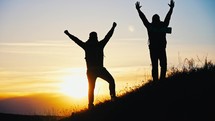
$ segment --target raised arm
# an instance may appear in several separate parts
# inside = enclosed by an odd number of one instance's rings
[[[143,6],[140,6],[140,2],[138,0],[135,5],[136,5],[136,8],[138,12],[139,16],[141,19],[143,23],[147,28],[149,24],[149,23],[146,17],[142,11],[139,9]]]
[[[104,38],[101,42],[103,45],[104,46],[105,46],[112,36],[116,26],[117,26],[116,22],[113,22],[112,28],[111,28]]]
[[[84,48],[84,42],[83,42],[80,40],[75,36],[69,33],[68,30],[65,30],[64,33],[68,36],[70,36],[68,37],[81,47]]]
[[[175,2],[172,0],[170,2],[170,4],[168,4],[170,8],[165,18],[164,22],[166,26],[168,26],[170,22],[171,14],[172,16],[173,9],[175,5]]]

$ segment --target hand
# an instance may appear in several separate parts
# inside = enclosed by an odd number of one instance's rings
[[[174,6],[175,2],[172,0],[170,2],[170,4],[167,4],[171,7],[169,8],[174,8]]]
[[[135,5],[136,5],[136,9],[138,10],[143,6],[140,6],[140,2],[138,0]]]
[[[68,30],[65,30],[64,33],[68,35],[69,34]]]
[[[113,22],[113,27],[116,27],[117,26],[116,22]]]

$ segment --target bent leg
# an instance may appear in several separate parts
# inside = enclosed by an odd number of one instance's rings
[[[102,69],[101,70],[99,74],[99,77],[105,80],[109,83],[109,87],[110,95],[112,99],[116,97],[115,85],[115,81],[111,74],[104,68]]]

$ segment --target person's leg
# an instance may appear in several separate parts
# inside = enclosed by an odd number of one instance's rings
[[[107,68],[104,68],[100,70],[99,73],[99,77],[105,80],[109,83],[109,90],[110,92],[111,100],[115,100],[116,96],[115,85],[115,81],[111,74],[105,69]]]
[[[167,59],[166,52],[165,48],[160,51],[161,52],[160,55],[160,66],[161,68],[160,79],[163,80],[166,78],[167,64]]]
[[[94,90],[95,86],[96,76],[94,72],[89,70],[87,70],[88,85],[88,107],[89,109],[93,107],[94,106],[93,101],[94,103]]]
[[[153,81],[157,81],[158,79],[158,55],[155,49],[150,49],[150,56],[152,67],[152,75]]]

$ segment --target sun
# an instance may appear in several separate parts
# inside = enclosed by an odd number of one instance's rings
[[[71,76],[66,76],[62,78],[62,82],[60,88],[60,92],[64,94],[65,95],[69,96],[76,99],[79,99],[87,96],[88,92],[88,82],[86,77],[79,75],[81,76],[75,75]]]
[[[133,25],[129,25],[128,28],[128,29],[130,32],[134,32],[135,30],[134,26]]]

